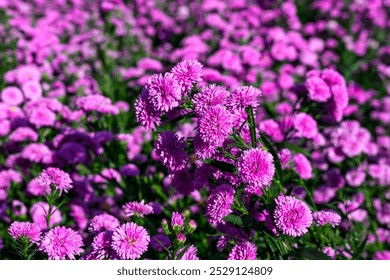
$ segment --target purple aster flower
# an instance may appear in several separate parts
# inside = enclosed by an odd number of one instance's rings
[[[147,251],[150,240],[149,234],[143,227],[136,224],[132,222],[123,225],[117,228],[114,233],[112,237],[112,248],[114,249],[121,259],[139,259],[144,252]]]
[[[46,145],[38,143],[31,143],[24,148],[21,153],[21,157],[28,160],[33,161],[31,162],[50,164],[52,161],[52,152]]]
[[[134,215],[136,216],[143,217],[146,215],[152,214],[153,213],[153,209],[152,206],[149,205],[144,203],[144,200],[140,201],[142,202],[135,201],[129,202],[122,206],[125,213],[126,217],[129,217]]]
[[[295,237],[301,236],[307,232],[312,223],[313,217],[310,208],[302,201],[290,196],[280,196],[275,200],[276,204],[276,207],[273,215],[276,227],[280,230],[283,234]]]
[[[40,241],[41,237],[41,230],[39,226],[37,224],[28,222],[13,222],[10,227],[9,229],[9,233],[11,237],[15,239],[28,238],[30,242],[34,243],[38,243]]]
[[[91,220],[89,228],[88,228],[90,232],[94,233],[98,233],[104,231],[113,231],[117,228],[118,228],[120,224],[118,220],[118,219],[111,215],[107,214],[104,213],[96,216],[92,219]]]
[[[166,131],[158,135],[158,139],[155,143],[156,153],[159,157],[164,166],[167,167],[170,173],[175,173],[186,168],[189,160],[188,154],[184,150],[186,144],[184,139],[178,137],[176,134],[169,131]]]
[[[318,226],[322,226],[328,224],[329,224],[333,227],[337,226],[340,224],[341,220],[341,216],[335,212],[331,210],[322,210],[313,213],[313,217]]]
[[[5,103],[9,105],[18,105],[22,103],[24,98],[22,92],[19,88],[12,86],[4,88],[1,92],[1,100]]]
[[[121,175],[131,177],[137,176],[141,173],[138,167],[134,164],[125,164],[127,165],[123,165],[119,170],[121,174]]]
[[[4,244],[2,238],[0,238],[0,253],[1,251],[4,247]]]
[[[181,87],[183,94],[184,94],[189,91],[192,87],[194,83],[201,82],[202,80],[202,71],[203,65],[199,62],[196,60],[184,60],[176,65],[171,71],[171,72]]]
[[[256,109],[259,105],[260,98],[262,94],[260,90],[252,86],[241,86],[237,88],[230,94],[228,102],[229,109],[232,111],[241,110],[245,110],[246,107],[251,106]]]
[[[199,260],[199,257],[197,255],[198,250],[197,249],[194,245],[190,245],[182,256],[180,260]],[[183,248],[182,248],[178,250],[177,255],[178,255],[182,252]]]
[[[194,142],[194,150],[196,157],[200,159],[204,159],[211,158],[216,152],[216,147],[211,143],[204,142],[202,138],[198,136],[196,136]]]
[[[358,187],[362,185],[366,178],[366,174],[365,171],[359,168],[357,169],[351,170],[347,172],[345,178],[349,185],[353,187]]]
[[[383,251],[379,252],[376,252],[373,257],[374,260],[390,260],[390,251]]]
[[[313,170],[310,162],[306,157],[305,155],[298,153],[300,154],[295,154],[293,157],[294,169],[302,179],[311,179],[313,176]]]
[[[53,187],[57,190],[60,191],[60,195],[63,191],[66,193],[72,188],[73,188],[73,183],[68,173],[67,173],[63,171],[58,168],[52,167],[50,167],[46,169],[39,175],[39,183],[43,186],[49,187]]]
[[[162,112],[158,111],[156,111],[151,103],[148,99],[148,92],[144,89],[141,94],[137,99],[135,102],[135,113],[137,121],[138,122],[142,124],[148,130],[155,130],[157,125],[158,126],[159,126],[161,122],[161,118]]]
[[[38,128],[45,126],[49,126],[50,127],[54,125],[56,120],[56,114],[51,110],[47,108],[41,107],[37,108],[35,108],[30,111],[32,112],[29,112],[29,121],[33,124]]]
[[[33,81],[28,81],[22,85],[22,90],[24,95],[26,99],[32,100],[36,100],[42,97],[42,88],[39,82]]]
[[[102,95],[96,94],[92,95],[80,97],[76,100],[76,106],[81,109],[88,112],[90,111],[94,111],[105,114],[109,114],[116,115],[119,113],[119,109],[115,106],[112,103],[111,99]]]
[[[200,119],[198,128],[199,130],[199,134],[203,141],[207,143],[212,144],[215,146],[221,146],[225,140],[229,135],[232,131],[232,119],[231,115],[225,108],[220,105],[212,107],[208,110],[205,113]]]
[[[322,252],[328,256],[332,259],[335,259],[336,257],[336,253],[334,249],[328,246],[326,248],[325,246],[322,250]]]
[[[331,92],[329,87],[324,80],[319,77],[313,76],[315,77],[310,77],[306,80],[305,85],[309,93],[309,98],[312,100],[319,102],[325,102],[331,98]]]
[[[298,113],[294,118],[294,128],[296,129],[298,138],[299,137],[304,137],[309,139],[313,139],[318,133],[317,122],[309,115],[305,113]]]
[[[172,109],[178,106],[182,96],[180,86],[172,73],[165,73],[165,75],[159,74],[152,75],[148,80],[145,89],[148,95],[148,99],[153,106],[155,111],[163,111],[167,112]]]
[[[229,260],[256,260],[257,258],[257,249],[256,245],[247,241],[245,242],[240,242],[234,246],[229,254],[228,259]]]
[[[111,247],[113,232],[111,231],[103,231],[105,232],[101,232],[96,236],[94,238],[92,244],[92,251],[90,252],[94,257],[94,259],[100,259],[98,260],[109,259],[113,259],[117,260],[120,259],[115,250]]]
[[[257,148],[253,148],[245,151],[238,160],[237,169],[238,175],[241,179],[243,183],[246,183],[253,186],[262,188],[269,185],[274,177],[275,169],[272,155],[268,152],[264,150]]]
[[[187,195],[191,193],[194,189],[194,187],[192,181],[192,174],[186,169],[181,171],[180,171],[172,175],[172,185],[174,189],[175,189],[177,193]]]
[[[232,212],[231,206],[234,202],[235,191],[232,186],[225,184],[224,185],[218,186],[212,193],[209,197],[206,210],[205,215],[207,219],[212,226],[216,227],[219,222],[223,224],[226,222],[222,219]]]
[[[22,142],[28,140],[32,141],[34,142],[38,140],[38,133],[36,132],[32,129],[28,127],[19,127],[12,132],[9,137],[10,140],[16,142]]]
[[[79,233],[71,229],[61,226],[59,226],[52,229],[48,232],[45,235],[42,239],[40,246],[40,250],[48,254],[49,260],[64,260],[67,258],[72,260],[75,259],[75,255],[78,255],[84,251],[81,247],[84,246],[82,239]]]
[[[193,98],[194,108],[195,113],[199,116],[204,115],[207,110],[211,107],[218,105],[222,106],[226,105],[229,94],[225,87],[212,84],[205,87],[202,87],[199,93],[195,94]]]

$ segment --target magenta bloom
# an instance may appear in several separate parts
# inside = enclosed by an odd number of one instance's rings
[[[13,222],[10,227],[9,229],[9,233],[11,237],[15,239],[28,238],[30,242],[34,243],[38,243],[40,241],[41,237],[41,230],[39,226],[37,224],[28,222]]]
[[[313,217],[310,208],[302,201],[290,196],[280,196],[275,200],[276,204],[276,207],[273,214],[274,220],[276,226],[283,234],[295,237],[305,234],[312,223]]]
[[[105,232],[101,232],[96,236],[95,236],[93,240],[92,245],[93,251],[92,249],[91,253],[95,260],[96,259],[102,260],[105,259],[120,259],[115,250],[113,250],[111,245],[113,232],[111,231],[103,231]]]
[[[322,250],[322,252],[328,256],[332,259],[335,259],[336,257],[336,253],[334,249],[328,246],[326,248],[325,246]]]
[[[313,217],[317,224],[317,225],[322,226],[328,224],[329,224],[333,227],[334,227],[339,225],[341,221],[341,216],[335,212],[331,210],[322,210],[313,213]]]
[[[54,187],[55,189],[60,191],[60,195],[64,190],[65,193],[69,191],[73,187],[72,183],[73,183],[68,173],[67,173],[63,171],[58,168],[52,167],[50,167],[46,169],[39,175],[39,182],[42,186],[51,187],[49,188]]]
[[[306,157],[305,155],[299,153],[293,156],[294,168],[294,169],[302,179],[311,179],[313,176],[313,172],[312,167],[310,162]]]
[[[161,122],[161,118],[162,112],[158,111],[156,111],[151,103],[148,99],[148,92],[144,89],[141,94],[137,99],[135,102],[135,113],[137,121],[138,122],[142,124],[148,130],[155,130],[157,125],[158,126],[159,126]]]
[[[175,173],[182,170],[187,166],[189,159],[188,154],[184,150],[186,144],[184,140],[180,138],[176,134],[169,131],[166,131],[158,135],[158,139],[155,143],[156,153],[159,157],[164,166],[167,167],[170,173]]]
[[[305,113],[298,113],[294,118],[294,128],[296,129],[298,138],[299,137],[304,137],[309,139],[313,139],[318,133],[317,122],[309,115]]]
[[[91,220],[89,228],[88,228],[90,232],[94,233],[98,233],[104,231],[112,231],[119,227],[120,223],[119,223],[118,219],[111,215],[107,214],[101,214],[96,216],[92,219]]]
[[[29,140],[34,142],[38,140],[38,133],[36,132],[32,129],[28,127],[20,127],[16,129],[10,134],[9,139],[16,142],[21,142]]]
[[[153,209],[152,206],[149,205],[144,203],[144,200],[140,201],[142,202],[135,201],[129,202],[122,206],[125,213],[126,217],[129,217],[134,215],[136,216],[143,217],[146,215],[152,214],[153,213]]]
[[[173,212],[172,214],[171,221],[171,225],[173,228],[177,228],[177,230],[181,230],[183,228],[184,224],[185,218],[183,218],[181,214],[177,212]]]
[[[204,142],[211,144],[215,146],[221,146],[225,140],[229,135],[232,131],[232,120],[231,115],[225,108],[220,105],[212,107],[200,118],[199,123],[199,128],[198,126],[200,136]]]
[[[40,108],[35,108],[30,112],[29,117],[29,121],[37,127],[39,128],[45,126],[52,126],[55,124],[56,118],[56,114],[52,111],[48,109],[43,107],[38,107]]]
[[[238,176],[241,178],[242,182],[248,184],[252,186],[261,188],[269,185],[274,177],[275,169],[272,155],[268,152],[264,150],[257,148],[253,148],[244,152],[239,159],[237,167]]]
[[[229,94],[225,87],[212,84],[205,87],[202,87],[199,93],[195,94],[193,98],[194,108],[195,113],[200,116],[204,115],[204,113],[212,107],[219,105],[223,106],[226,105]]]
[[[309,93],[309,98],[312,100],[319,102],[325,102],[329,99],[331,98],[331,92],[329,87],[324,80],[319,77],[313,76],[315,77],[310,77],[306,80],[305,85]]]
[[[259,105],[260,98],[262,94],[260,90],[252,86],[241,86],[237,88],[230,94],[228,104],[229,104],[229,108],[233,111],[240,110],[245,110],[246,107],[251,106],[256,109]]]
[[[72,260],[75,259],[75,255],[78,255],[84,251],[81,247],[84,246],[82,239],[79,233],[71,229],[62,226],[58,226],[50,230],[42,239],[40,246],[40,250],[48,254],[49,260],[64,260],[67,258]]]
[[[215,227],[220,223],[224,224],[226,222],[222,219],[232,212],[231,206],[234,202],[235,191],[232,186],[225,184],[222,185],[217,187],[212,193],[209,197],[206,210],[205,215],[210,224]]]
[[[192,88],[193,84],[202,81],[202,69],[203,65],[196,60],[184,60],[176,65],[171,71],[171,72],[181,87],[183,94],[187,92]]]
[[[148,80],[145,89],[148,94],[148,98],[153,107],[155,111],[163,111],[167,112],[172,109],[178,106],[181,98],[181,91],[180,86],[174,76],[170,73],[165,73],[165,75],[159,74],[152,75]]]
[[[390,260],[390,251],[383,251],[379,252],[376,252],[373,257],[374,260]]]
[[[9,105],[18,105],[22,103],[24,98],[22,92],[19,88],[12,86],[4,88],[1,92],[1,100],[5,103]]]
[[[23,93],[26,99],[33,100],[39,99],[42,95],[42,88],[39,82],[33,81],[29,81],[25,83],[22,86]]]
[[[247,241],[245,242],[241,242],[234,246],[229,254],[228,259],[229,260],[256,260],[257,258],[257,249],[256,245]]]
[[[136,224],[132,222],[123,225],[117,228],[114,233],[112,239],[112,247],[117,253],[121,259],[139,259],[143,253],[147,250],[150,239],[148,232],[143,227]]]

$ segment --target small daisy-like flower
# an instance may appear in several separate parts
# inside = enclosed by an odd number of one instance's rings
[[[176,65],[171,71],[181,87],[183,93],[187,92],[192,88],[193,84],[202,81],[202,71],[203,65],[199,62],[196,60],[184,60]]]
[[[276,207],[273,214],[274,220],[276,226],[283,234],[295,237],[305,234],[312,223],[313,217],[310,209],[304,202],[299,200],[294,197],[288,196],[279,196],[276,200]]]
[[[322,226],[328,224],[329,224],[333,227],[337,226],[340,224],[341,220],[341,216],[335,212],[330,210],[322,210],[313,213],[313,217],[317,224],[317,225]]]
[[[228,104],[229,104],[229,108],[234,111],[237,110],[245,110],[246,107],[251,106],[256,109],[259,105],[259,99],[261,95],[262,94],[260,90],[252,86],[241,86],[237,88],[230,94]]]
[[[314,77],[310,77],[306,80],[305,85],[308,91],[310,99],[319,102],[325,102],[329,99],[330,99],[332,95],[329,87],[324,80],[319,77],[313,76]]]
[[[152,214],[153,213],[153,209],[152,206],[149,205],[144,203],[144,200],[140,201],[142,202],[135,201],[126,203],[127,204],[123,205],[123,209],[127,218],[128,217],[135,215],[136,216],[143,217],[146,215]]]
[[[120,224],[118,220],[118,219],[111,215],[107,214],[101,214],[96,216],[91,220],[89,228],[89,231],[93,233],[98,233],[104,231],[112,231],[116,229]]]
[[[205,87],[202,87],[199,93],[195,94],[192,100],[194,104],[194,110],[197,115],[202,116],[211,107],[218,105],[224,106],[226,105],[229,94],[225,87],[212,84]]]
[[[199,134],[203,141],[207,143],[212,144],[215,146],[221,146],[227,137],[228,137],[232,130],[232,118],[230,113],[221,105],[217,105],[209,109],[199,120]]]
[[[298,113],[294,118],[294,128],[296,129],[298,138],[299,137],[304,137],[309,139],[313,139],[318,133],[317,122],[309,115],[305,113]]]
[[[112,242],[111,246],[114,249],[121,259],[139,259],[144,252],[147,251],[150,240],[149,235],[145,228],[134,223],[130,222],[123,225],[117,228],[114,233],[112,237]]]
[[[148,93],[148,98],[156,111],[164,111],[166,112],[178,106],[179,104],[178,102],[181,98],[181,90],[178,82],[172,73],[165,73],[164,76],[162,74],[158,74],[152,75],[148,80],[145,89]]]
[[[28,222],[13,222],[10,227],[9,229],[9,233],[11,237],[15,239],[28,238],[30,242],[34,243],[38,243],[40,241],[41,237],[41,230],[39,226],[37,224]]]
[[[210,224],[215,227],[220,223],[224,224],[226,222],[222,219],[232,212],[231,206],[234,202],[235,191],[232,186],[225,184],[224,185],[218,186],[212,193],[209,197],[205,215]]]
[[[111,231],[107,231],[103,232],[100,232],[93,240],[92,245],[92,249],[91,253],[94,257],[96,259],[120,259],[116,252],[112,249],[111,245],[113,232]]]
[[[71,229],[62,226],[58,226],[50,230],[42,239],[40,246],[40,250],[48,254],[49,260],[65,260],[66,258],[71,259],[75,259],[75,255],[78,255],[84,251],[81,247],[83,246],[82,238],[79,233]]]
[[[188,154],[184,150],[186,145],[185,141],[181,138],[179,138],[176,134],[169,131],[165,131],[159,135],[157,140],[155,144],[156,152],[164,166],[167,167],[170,173],[175,173],[179,171],[184,169],[187,165],[189,160]]]
[[[252,149],[245,151],[240,158],[237,165],[238,176],[241,178],[242,182],[255,186],[260,187],[264,187],[269,185],[274,177],[275,171],[274,163],[272,155],[268,152],[264,150],[257,148],[252,148]]]
[[[305,155],[298,153],[293,156],[294,169],[302,179],[311,179],[313,176],[313,170],[310,162],[306,157]]]
[[[322,252],[328,256],[332,259],[335,259],[336,257],[336,253],[334,249],[328,246],[327,246],[323,248],[322,251]]]
[[[234,246],[229,254],[228,259],[229,260],[256,260],[257,258],[257,246],[247,241],[245,242],[241,242]]]
[[[7,87],[2,90],[0,95],[3,102],[9,105],[18,105],[22,103],[24,99],[23,96],[22,92],[19,88],[12,86],[8,87]]]
[[[73,189],[72,181],[68,173],[65,172],[58,168],[52,167],[50,167],[46,169],[40,174],[38,179],[40,184],[43,186],[50,187],[54,186],[55,189],[60,191],[61,194],[63,190],[65,192],[68,192],[72,187]]]

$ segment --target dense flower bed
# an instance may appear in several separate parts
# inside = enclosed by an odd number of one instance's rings
[[[390,1],[368,0],[339,1],[331,0],[298,1],[202,0],[69,0],[0,0],[0,162],[0,259],[183,259],[390,259],[390,8]]]

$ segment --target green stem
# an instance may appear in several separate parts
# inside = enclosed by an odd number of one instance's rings
[[[248,117],[248,123],[250,131],[252,147],[255,148],[257,147],[256,135],[256,131],[253,112],[252,106],[248,106],[246,109],[246,110]]]

